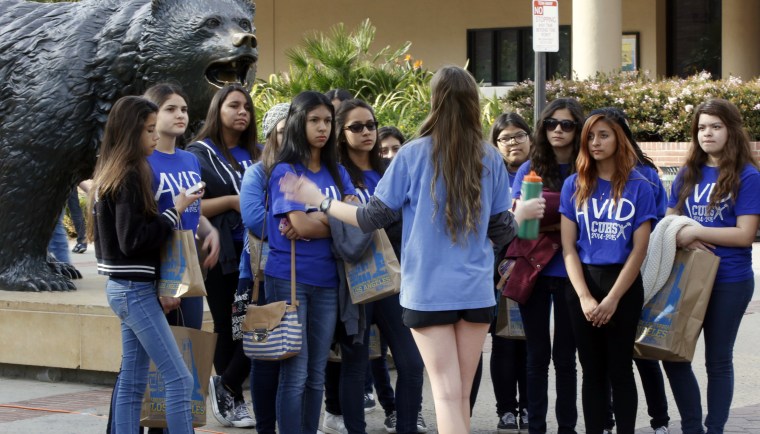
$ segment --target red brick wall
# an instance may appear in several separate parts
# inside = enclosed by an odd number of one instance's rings
[[[688,142],[639,142],[640,148],[659,166],[681,166],[685,158],[690,145]],[[756,159],[760,160],[760,142],[751,142],[750,144]]]

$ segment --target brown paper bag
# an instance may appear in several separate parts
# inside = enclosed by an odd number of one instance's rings
[[[345,271],[348,283],[350,296],[354,304],[362,304],[381,299],[400,292],[400,266],[387,235],[383,229],[374,231],[372,241],[368,250],[359,262],[353,263],[344,262]]]
[[[519,304],[515,301],[507,297],[500,296],[498,309],[497,320],[495,330],[495,335],[502,337],[522,340],[526,339],[524,331],[522,319],[520,313]]]
[[[368,343],[369,349],[369,360],[379,359],[382,356],[380,334],[379,328],[374,324],[370,327],[369,334],[369,339]],[[342,362],[342,355],[339,343],[335,342],[331,347],[328,357],[328,361],[338,363]]]
[[[191,230],[174,230],[172,236],[161,249],[161,261],[160,278],[158,284],[158,296],[175,297],[188,297],[205,296],[206,293],[203,274],[200,267],[194,234]]]
[[[250,263],[252,276],[257,276],[261,271],[265,270],[269,252],[269,246],[268,241],[263,241],[255,235],[249,230],[247,233],[250,255]]]
[[[177,326],[170,326],[181,354],[194,380],[194,384],[191,399],[192,422],[194,427],[205,426],[207,413],[206,400],[208,392],[209,379],[213,362],[213,357],[217,338],[216,334],[195,329]],[[151,361],[148,376],[148,382],[142,403],[140,425],[147,427],[167,427],[166,418],[166,404],[164,382],[154,363]]]
[[[643,308],[641,318],[638,325],[634,349],[636,357],[650,359],[673,361],[691,361],[696,347],[718,267],[720,258],[711,253],[699,250],[685,250],[679,249],[676,254],[672,271],[665,285]]]

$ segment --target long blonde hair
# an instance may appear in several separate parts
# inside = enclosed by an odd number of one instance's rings
[[[452,242],[457,243],[460,235],[465,241],[469,234],[477,232],[481,211],[481,181],[485,151],[480,120],[480,109],[478,87],[470,73],[460,67],[446,66],[437,71],[431,81],[431,111],[419,130],[419,136],[430,136],[432,140],[432,161],[434,169],[430,190],[436,214],[441,206],[436,195],[436,184],[438,177],[442,175],[446,196],[443,205],[447,230]]]
[[[130,173],[135,172],[140,180],[140,192],[133,192],[139,197],[146,215],[157,215],[157,205],[152,192],[152,172],[145,156],[141,140],[146,121],[150,114],[156,114],[159,108],[153,103],[142,97],[128,96],[118,100],[112,108],[107,121],[100,149],[100,153],[94,170],[93,185],[89,192],[88,219],[88,238],[93,239],[94,233],[94,217],[92,211],[96,198],[114,198],[120,189],[124,187],[124,180]]]

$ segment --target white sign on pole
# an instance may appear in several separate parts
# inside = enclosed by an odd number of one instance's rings
[[[533,48],[534,52],[559,52],[559,23],[558,0],[532,0],[533,8],[532,14],[533,18]]]

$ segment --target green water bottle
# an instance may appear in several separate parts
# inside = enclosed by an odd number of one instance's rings
[[[531,172],[523,178],[521,193],[521,200],[528,200],[541,197],[542,188],[543,186],[541,177],[531,170]],[[533,240],[537,239],[538,237],[540,223],[539,219],[531,219],[523,222],[518,229],[518,236],[520,239]]]

